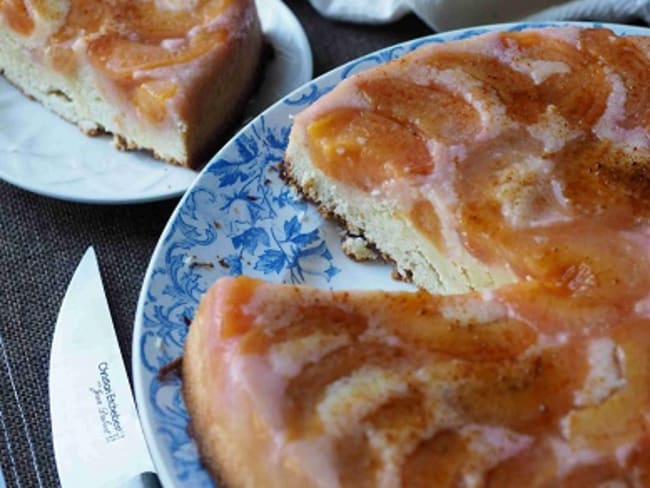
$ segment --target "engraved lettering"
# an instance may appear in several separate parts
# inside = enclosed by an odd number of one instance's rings
[[[116,441],[125,437],[126,435],[121,422],[117,394],[114,392],[110,375],[109,366],[107,362],[100,362],[97,367],[99,374],[99,378],[96,387],[90,387],[89,390],[94,398],[105,441],[108,443]]]

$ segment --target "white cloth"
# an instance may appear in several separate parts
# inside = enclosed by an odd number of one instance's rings
[[[380,24],[395,21],[411,11],[415,13],[436,31],[443,31],[457,28],[518,20],[540,21],[545,20],[581,20],[623,22],[638,18],[650,24],[650,0],[574,0],[566,3],[561,0],[310,0],[313,6],[323,15],[334,19],[362,23]]]

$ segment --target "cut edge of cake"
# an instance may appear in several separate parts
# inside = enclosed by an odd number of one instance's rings
[[[282,175],[286,182],[305,198],[316,205],[325,218],[332,217],[339,221],[349,234],[362,237],[371,248],[379,250],[384,259],[392,263],[398,276],[433,293],[460,293],[472,290],[488,289],[515,282],[516,278],[513,272],[506,267],[485,265],[470,254],[459,241],[455,246],[453,258],[440,251],[433,242],[417,230],[409,218],[401,214],[397,205],[393,205],[389,200],[382,200],[380,205],[371,195],[341,183],[330,181],[326,175],[312,164],[304,135],[296,131],[292,131],[283,165]],[[349,257],[355,260],[359,253],[348,253]],[[345,252],[349,247],[343,246]]]

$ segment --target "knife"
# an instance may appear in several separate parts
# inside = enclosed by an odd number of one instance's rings
[[[49,388],[53,443],[57,468],[63,488],[88,487],[159,486],[153,471],[154,467],[145,442],[106,299],[94,249],[89,247],[77,268],[65,294],[57,320],[50,357]]]

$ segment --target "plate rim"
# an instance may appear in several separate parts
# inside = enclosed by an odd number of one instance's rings
[[[297,88],[280,99],[247,123],[217,152],[201,171],[175,207],[168,220],[151,255],[149,263],[146,269],[136,309],[131,347],[132,351],[131,361],[132,377],[136,403],[142,428],[148,448],[159,478],[163,487],[176,488],[181,486],[180,482],[173,477],[171,468],[164,460],[161,454],[164,446],[157,442],[152,420],[148,408],[148,398],[144,392],[145,383],[137,380],[146,374],[140,352],[140,343],[142,336],[144,309],[156,265],[165,244],[165,239],[194,188],[199,186],[204,175],[210,167],[240,135],[248,131],[259,119],[276,110],[287,100],[292,99],[311,85],[316,86],[327,77],[353,67],[363,60],[397,48],[428,41],[433,38],[455,37],[475,30],[477,35],[492,31],[534,28],[561,26],[596,27],[608,28],[616,32],[627,30],[637,31],[641,35],[650,35],[650,27],[616,23],[589,21],[521,21],[472,26],[438,33],[434,33],[383,47],[372,52],[360,56],[331,69]]]
[[[194,177],[186,187],[180,189],[168,190],[163,189],[158,192],[144,197],[131,195],[122,198],[114,196],[98,197],[79,195],[52,190],[46,185],[34,185],[29,181],[19,178],[2,170],[2,166],[0,163],[0,180],[24,191],[43,197],[73,203],[100,205],[123,205],[144,204],[174,199],[182,196],[193,186],[202,171],[197,171],[187,168],[177,167],[173,169],[184,169],[195,173]],[[279,11],[285,25],[292,25],[288,30],[293,31],[292,37],[298,48],[294,51],[300,56],[302,68],[299,79],[303,80],[300,86],[304,83],[309,82],[313,75],[313,54],[304,27],[291,9],[281,0],[256,0],[259,11],[263,8]],[[32,100],[22,94],[25,103],[38,103],[41,109],[53,113],[41,104]],[[250,120],[245,120],[237,130],[237,134],[242,128],[247,126]],[[3,78],[13,89],[18,89],[9,79]],[[54,113],[61,123],[71,124]],[[91,137],[85,135],[78,129],[78,137]],[[162,164],[171,164],[161,161],[153,161]],[[105,145],[110,145],[111,141],[107,139]],[[255,120],[259,114],[256,114],[251,120]],[[277,100],[271,103],[267,108],[274,104]],[[261,27],[264,33],[264,22]],[[205,166],[207,166],[213,158],[211,158]],[[215,154],[219,152],[221,147]]]

